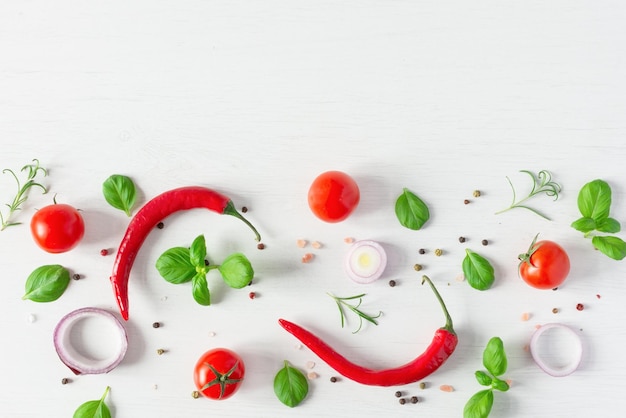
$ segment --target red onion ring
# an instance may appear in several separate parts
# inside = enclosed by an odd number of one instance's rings
[[[542,326],[535,331],[531,338],[530,345],[530,351],[534,360],[539,367],[548,374],[555,377],[561,377],[566,376],[574,372],[581,363],[583,350],[582,343],[579,335],[572,329],[566,325],[555,323],[550,323]]]
[[[107,373],[121,363],[127,351],[128,343],[126,330],[118,319],[110,312],[100,308],[86,307],[70,312],[62,318],[54,329],[53,340],[56,351],[61,361],[76,375],[85,374],[98,374]],[[113,336],[108,340],[114,347],[113,352],[101,353],[95,353],[86,346],[95,344],[93,340],[84,340],[90,336],[86,335],[85,320],[98,320],[98,329],[99,335],[106,337],[109,332]],[[99,347],[100,351],[107,344],[103,344],[99,337],[95,342]]]
[[[365,284],[370,283],[378,279],[382,274],[386,268],[387,260],[386,252],[380,244],[374,241],[368,240],[362,240],[354,243],[351,247],[345,259],[345,269],[349,277],[354,281],[361,284]],[[366,266],[358,265],[365,259]],[[370,266],[370,262],[375,264]]]

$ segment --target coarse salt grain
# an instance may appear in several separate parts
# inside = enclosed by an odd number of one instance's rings
[[[307,253],[302,256],[302,263],[308,263],[312,261],[314,257],[315,256],[311,253]]]
[[[311,361],[309,361],[306,363],[306,367],[309,369],[311,369],[315,367],[315,362]]]
[[[355,239],[351,237],[347,237],[345,238],[344,239],[344,243],[350,244],[354,243]]]
[[[36,322],[37,319],[35,315],[33,314],[29,314],[27,317],[27,321],[30,323],[32,323]]]
[[[212,331],[208,333],[208,336],[211,337],[215,337],[216,333]]]
[[[309,372],[307,375],[308,379],[312,380],[317,378],[318,376],[319,375],[315,372]]]
[[[455,279],[456,279],[457,282],[461,282],[465,280],[465,277],[463,273],[461,273],[457,275]]]
[[[454,390],[453,386],[449,385],[441,385],[440,388],[441,391],[448,392],[453,392]]]
[[[520,319],[523,321],[528,321],[530,318],[530,314],[528,312],[524,312],[524,314],[523,312]]]
[[[321,243],[317,241],[313,241],[311,245],[312,245],[312,247],[316,249],[320,249],[322,246],[322,244]]]
[[[304,248],[309,243],[305,240],[303,239],[299,239],[296,241],[296,245],[300,248]]]

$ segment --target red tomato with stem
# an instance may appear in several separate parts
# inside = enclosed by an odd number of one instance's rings
[[[308,194],[308,204],[313,213],[321,220],[331,223],[339,222],[347,218],[356,208],[360,200],[360,190],[355,180],[346,173],[339,171],[327,171],[316,177],[310,187]]]
[[[194,382],[198,390],[204,396],[211,399],[220,400],[226,399],[233,395],[239,388],[243,381],[245,374],[245,366],[241,357],[233,351],[225,348],[215,348],[204,353],[198,360],[194,369]]]
[[[561,285],[567,277],[570,270],[570,261],[566,252],[561,246],[554,242],[546,240],[537,241],[538,234],[534,239],[526,253],[519,255],[520,263],[518,269],[520,275],[525,282],[531,286],[540,289],[553,289]]]
[[[55,203],[38,210],[31,219],[30,227],[32,235],[37,245],[47,252],[54,253],[60,253],[68,251],[74,248],[80,242],[84,235],[85,229],[83,218],[77,209],[67,204],[59,204]]]

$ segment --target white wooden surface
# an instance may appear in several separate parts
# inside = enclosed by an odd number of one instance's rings
[[[106,385],[112,387],[108,401],[116,418],[233,416],[242,417],[330,416],[461,416],[464,403],[480,388],[473,376],[489,337],[502,337],[509,354],[511,391],[497,394],[492,417],[618,417],[625,408],[625,264],[601,255],[568,224],[577,218],[576,193],[585,182],[603,178],[613,187],[613,217],[625,221],[626,5],[619,1],[233,1],[1,1],[0,6],[0,167],[17,169],[37,157],[49,170],[50,195],[32,194],[17,219],[27,223],[36,209],[52,202],[52,195],[83,210],[88,232],[80,246],[67,254],[49,255],[35,247],[25,224],[0,232],[2,287],[0,294],[0,417],[68,417],[85,400],[99,398]],[[127,325],[131,348],[125,361],[109,375],[75,377],[67,386],[59,382],[71,374],[55,356],[50,333],[63,314],[86,305],[117,311],[108,279],[114,256],[100,257],[100,248],[116,248],[129,220],[102,199],[101,182],[114,172],[131,176],[140,189],[140,203],[172,187],[195,184],[216,188],[249,208],[248,218],[259,227],[267,248],[259,252],[249,230],[238,221],[199,211],[169,218],[164,230],[152,233],[139,255],[130,282],[131,318]],[[443,319],[435,300],[411,266],[420,261],[439,287],[455,321],[460,340],[456,353],[421,391],[414,384],[401,388],[408,396],[419,395],[421,404],[399,406],[393,388],[366,387],[346,380],[328,382],[335,373],[276,324],[281,316],[313,329],[352,359],[377,368],[396,365],[420,354]],[[217,260],[234,250],[247,253],[256,270],[253,301],[247,291],[226,291],[215,276],[209,281],[217,302],[207,309],[194,304],[188,286],[173,286],[160,279],[153,266],[158,255],[170,246],[187,245],[197,234],[206,234],[210,256]],[[579,330],[586,348],[581,368],[568,378],[553,378],[538,370],[524,348],[536,324],[559,321]],[[220,402],[191,398],[193,364],[201,353],[217,345],[240,351],[248,366],[246,382],[232,399]],[[342,169],[357,178],[363,200],[353,216],[341,224],[324,224],[312,216],[305,201],[311,179],[327,169]],[[517,256],[537,234],[562,243],[571,256],[572,270],[567,283],[556,292],[531,290],[516,275]],[[352,284],[341,271],[346,236],[377,239],[387,247],[391,261],[384,279],[366,287]],[[556,203],[543,196],[532,203],[552,217],[552,223],[521,210],[495,215],[512,197],[505,175],[522,191],[529,185],[519,169],[550,170],[565,189]],[[36,266],[58,262],[85,276],[55,303],[39,304],[21,300],[25,278]],[[307,361],[316,361],[309,397],[293,410],[279,403],[272,391],[272,378],[285,359],[304,370]],[[356,336],[339,326],[339,316],[326,291],[346,295],[366,291],[365,309],[384,311],[379,327],[367,326]],[[480,293],[455,280],[466,246],[492,259],[498,277],[494,288]],[[416,233],[398,226],[392,206],[403,186],[411,188],[429,204],[433,216],[425,229]],[[297,238],[323,242],[312,264],[301,264]],[[0,176],[1,203],[11,199],[14,187],[8,174]],[[474,189],[483,190],[483,196],[464,206]],[[454,393],[440,392],[440,384],[454,385]],[[529,322],[519,320],[523,311],[532,313]],[[432,256],[438,246],[444,250],[442,258]],[[158,347],[169,351],[157,357]]]

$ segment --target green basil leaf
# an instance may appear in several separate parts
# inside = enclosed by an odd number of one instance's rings
[[[205,306],[209,306],[211,302],[210,294],[206,277],[205,273],[198,273],[193,277],[192,282],[192,292],[194,300],[199,304]]]
[[[495,280],[494,269],[488,260],[469,249],[466,249],[466,255],[462,263],[462,267],[464,275],[470,286],[478,290],[486,290],[490,288]]]
[[[621,228],[620,222],[613,218],[605,218],[601,220],[597,223],[596,230],[607,233],[615,233],[620,232]]]
[[[134,183],[129,177],[115,174],[110,176],[103,184],[103,188],[102,188],[105,199],[110,205],[117,209],[123,210],[128,216],[131,216],[131,211],[136,201],[136,189]]]
[[[206,244],[204,236],[200,234],[193,242],[190,248],[190,259],[191,263],[195,266],[199,266],[204,267],[204,261],[207,255]]]
[[[108,393],[110,387],[107,387],[103,396],[100,400],[95,400],[86,402],[79,406],[74,413],[73,418],[111,418],[111,414],[109,409],[104,400]]]
[[[626,255],[626,243],[621,239],[617,237],[611,236],[593,236],[592,241],[593,246],[609,257],[616,260],[622,260]]]
[[[162,277],[167,281],[174,284],[184,283],[190,281],[196,273],[196,266],[190,262],[190,251],[188,248],[180,247],[175,247],[167,250],[156,260],[156,267]]]
[[[578,197],[578,207],[582,215],[585,217],[591,218],[597,221],[608,217],[611,203],[611,188],[605,181],[598,179],[585,184],[580,191]]]
[[[419,230],[429,219],[430,215],[429,210],[425,203],[417,196],[406,188],[404,188],[402,194],[397,199],[395,205],[395,213],[401,225],[412,230]]]
[[[250,283],[254,275],[254,271],[249,260],[248,260],[244,254],[240,253],[235,253],[228,256],[220,265],[218,269],[224,280],[230,287],[238,289],[245,287]]]
[[[69,285],[70,277],[69,271],[60,265],[44,265],[34,270],[29,276],[26,281],[25,288],[25,293],[22,299],[25,300],[29,299],[35,302],[50,302],[58,299],[64,292]]]
[[[496,378],[492,380],[491,387],[500,391],[504,392],[508,391],[510,387],[508,383],[506,381]]]
[[[473,395],[466,404],[464,408],[463,415],[464,418],[484,418],[488,417],[493,405],[493,393],[492,389],[487,389],[480,391]]]
[[[586,217],[582,217],[571,224],[572,227],[577,230],[581,232],[586,233],[590,232],[596,229],[596,221],[592,218]]]
[[[493,380],[491,376],[490,376],[486,373],[482,371],[476,371],[475,374],[476,380],[477,378],[478,383],[484,386],[491,386]]]
[[[274,381],[274,391],[278,399],[284,404],[290,407],[294,407],[301,403],[308,393],[308,383],[307,379],[301,371],[289,365],[288,361],[284,361],[284,366],[276,375]]]
[[[483,353],[483,365],[490,373],[497,377],[502,375],[507,371],[508,363],[502,340],[498,337],[492,337],[489,341]]]

